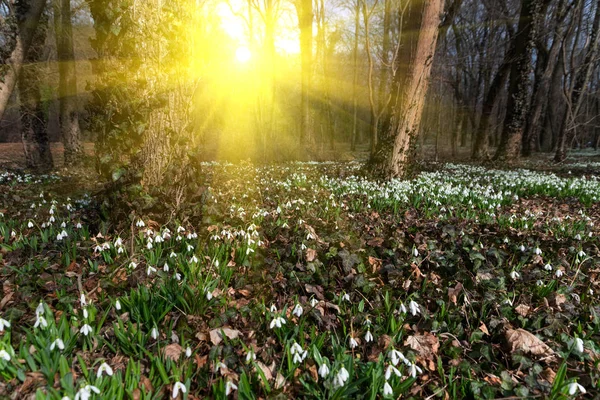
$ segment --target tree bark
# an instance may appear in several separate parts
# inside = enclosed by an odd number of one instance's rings
[[[54,18],[59,75],[59,93],[60,111],[59,118],[62,137],[64,148],[64,162],[65,166],[70,166],[76,164],[81,161],[83,154],[81,145],[77,91],[77,83],[73,42],[71,15],[71,7],[70,0],[54,0]]]
[[[574,79],[574,84],[570,101],[564,114],[563,121],[559,133],[557,147],[554,159],[556,163],[566,160],[567,147],[569,132],[574,128],[575,120],[579,112],[593,72],[596,66],[597,57],[600,44],[600,0],[598,0],[596,6],[594,20],[590,37],[589,46],[582,64],[576,72]]]
[[[370,170],[376,176],[388,179],[395,178],[401,178],[405,176],[409,163],[411,142],[418,130],[422,114],[437,42],[444,2],[443,0],[431,0],[425,2],[420,16],[421,22],[414,58],[409,61],[408,79],[403,93],[401,106],[395,109],[391,120],[389,136],[393,142],[381,141],[375,154],[370,161]]]
[[[515,57],[511,65],[507,109],[507,114],[504,120],[504,127],[495,158],[501,160],[513,161],[519,157],[526,114],[528,107],[528,98],[531,81],[530,76],[532,65],[532,59],[533,39],[536,33],[534,22],[542,5],[542,0],[523,0],[516,34],[514,38],[514,53]]]
[[[312,58],[313,22],[313,9],[312,0],[296,0],[295,4],[298,17],[300,33],[301,68],[301,143],[305,144],[313,139],[310,131],[310,103]]]
[[[46,0],[32,0],[30,8],[24,15],[21,23],[19,24],[15,47],[6,63],[9,67],[8,71],[0,81],[0,121],[2,119],[7,107],[10,98],[19,78],[26,57],[41,16],[46,4]]]
[[[351,151],[356,150],[356,145],[358,133],[358,42],[360,23],[360,0],[355,0],[355,24],[353,56],[353,88],[352,92],[353,100],[353,122],[351,142]]]

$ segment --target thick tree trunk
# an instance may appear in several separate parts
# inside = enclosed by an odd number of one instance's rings
[[[76,164],[80,161],[83,155],[80,137],[80,131],[77,92],[77,84],[73,42],[70,0],[54,0],[54,17],[59,75],[60,124],[64,149],[64,160],[65,166]]]
[[[574,84],[571,96],[571,100],[564,114],[563,120],[559,134],[555,156],[554,158],[555,162],[561,162],[566,159],[567,151],[567,143],[569,143],[569,132],[574,128],[575,120],[579,112],[593,72],[596,66],[597,57],[600,44],[600,0],[596,1],[596,10],[592,30],[590,37],[589,46],[582,64],[578,69],[574,78]]]
[[[313,9],[312,0],[296,0],[295,4],[298,17],[300,33],[301,65],[301,143],[308,143],[312,142],[312,136],[310,130],[310,96],[311,88],[312,52],[313,48],[312,44],[313,34]]]
[[[8,71],[0,80],[0,120],[1,120],[7,107],[10,98],[19,78],[23,65],[41,16],[46,4],[46,0],[32,0],[30,8],[22,18],[22,22],[19,24],[15,47],[6,63],[9,67]]]
[[[534,27],[534,20],[538,15],[542,5],[542,0],[523,0],[520,15],[517,32],[514,38],[514,52],[515,58],[512,63],[510,73],[507,112],[504,122],[504,127],[498,148],[495,157],[496,159],[512,161],[519,157],[524,126],[528,105],[528,98],[531,81],[530,76],[532,65],[532,44],[536,31]]]
[[[403,177],[406,173],[409,161],[409,151],[412,140],[418,131],[422,113],[438,37],[441,14],[443,10],[443,0],[431,0],[424,3],[421,16],[421,25],[416,46],[414,58],[409,61],[408,79],[403,93],[401,106],[394,110],[390,127],[391,131],[389,136],[394,142],[380,142],[375,155],[371,157],[370,164],[371,172],[377,176],[389,179]]]
[[[355,0],[356,4],[355,5],[354,43],[353,54],[353,87],[352,91],[353,101],[353,119],[351,143],[351,149],[352,151],[356,150],[356,145],[358,133],[358,43],[360,23],[360,0]]]

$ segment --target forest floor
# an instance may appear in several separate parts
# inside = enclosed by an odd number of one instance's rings
[[[557,167],[541,159],[528,165],[530,169],[496,169],[468,164],[429,163],[411,180],[380,183],[359,176],[360,163],[288,163],[272,165],[205,163],[200,177],[206,190],[198,206],[202,222],[151,214],[131,216],[131,220],[109,225],[97,220],[97,205],[89,193],[95,188],[89,174],[32,175],[11,169],[0,172],[0,392],[0,398],[124,398],[316,398],[321,399],[374,398],[567,398],[600,396],[600,164],[592,153]]]

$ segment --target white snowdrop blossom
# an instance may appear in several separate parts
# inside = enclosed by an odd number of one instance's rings
[[[56,348],[58,348],[60,350],[64,350],[65,347],[64,344],[63,340],[59,338],[57,338],[52,342],[50,346],[50,350],[52,351]]]
[[[163,271],[165,272],[169,272],[169,266],[167,262],[165,262],[163,266]]]
[[[418,257],[419,256],[419,252],[417,248],[413,248],[413,255],[414,257]]]
[[[226,396],[229,396],[233,391],[238,389],[238,388],[232,381],[228,380],[226,383],[225,392],[226,390]]]
[[[513,270],[510,274],[510,276],[513,280],[517,280],[520,276],[520,275],[517,271]]]
[[[358,343],[356,339],[352,337],[350,337],[349,340],[349,345],[352,350],[358,346]]]
[[[246,355],[246,363],[248,363],[248,364],[256,360],[256,356],[253,350],[251,349],[250,348]]]
[[[189,263],[192,264],[198,263],[199,260],[198,259],[196,256],[197,255],[193,255],[190,259]]]
[[[409,308],[412,315],[415,316],[419,313],[420,313],[420,308],[418,304],[415,301],[411,300],[411,301],[409,304]]]
[[[136,226],[140,228],[145,226],[145,224],[141,219],[136,222]]]
[[[313,298],[310,301],[311,308],[312,306],[313,308],[320,302],[317,299]]]
[[[277,309],[275,305],[273,303],[270,307],[270,312],[275,313],[273,312],[277,312]]]
[[[293,356],[293,363],[298,364],[302,362],[303,362],[307,355],[307,351],[302,349],[302,348],[298,343],[294,342],[290,349],[290,352]]]
[[[174,384],[173,388],[172,397],[174,399],[178,397],[179,396],[179,392],[185,393],[188,391],[187,390],[186,386],[182,383],[178,381]]]
[[[185,354],[186,358],[187,358],[191,357],[192,353],[192,351],[190,347],[188,345],[185,350]]]
[[[283,317],[279,316],[273,319],[270,324],[270,329],[273,329],[274,327],[279,328],[286,324],[286,320]]]
[[[385,375],[385,379],[388,380],[391,378],[392,374],[397,375],[395,376],[401,377],[402,374],[400,372],[395,366],[391,365],[389,365],[386,370]]]
[[[328,367],[324,362],[319,368],[318,372],[319,376],[324,379],[325,378],[328,376],[330,371]]]
[[[384,396],[388,396],[393,395],[393,390],[392,388],[387,381],[384,384],[383,390],[383,394]]]
[[[296,315],[299,319],[303,313],[303,309],[301,305],[300,304],[296,304],[292,312],[292,314]]]
[[[98,369],[97,374],[97,378],[101,377],[103,373],[105,373],[109,376],[111,376],[113,375],[113,371],[112,369],[107,363],[103,362]]]
[[[177,256],[177,254],[173,251],[172,251],[169,256],[169,258],[176,258]]]
[[[6,350],[2,349],[1,351],[0,349],[0,359],[2,359],[6,361],[10,361],[11,360],[11,356],[10,355]]]
[[[578,391],[584,394],[586,393],[586,389],[583,386],[576,382],[572,382],[574,383],[570,383],[568,387],[568,391],[570,395],[575,395]]]
[[[557,269],[555,273],[555,276],[558,278],[562,277],[564,274],[564,273],[561,269]]]
[[[575,338],[575,350],[576,348],[577,352],[582,353],[584,352],[584,343],[582,339],[580,338]]]
[[[80,333],[81,333],[86,336],[87,336],[94,331],[93,330],[91,326],[87,324],[84,324],[80,329]]]
[[[349,374],[347,370],[343,367],[338,371],[338,372],[334,378],[334,385],[338,387],[340,387],[344,386],[346,382],[349,378]]]
[[[10,322],[0,317],[0,332],[3,332],[5,328],[10,328],[11,325]]]
[[[526,250],[525,246],[523,245],[521,245],[519,249],[520,249],[521,252],[525,252]]]
[[[158,329],[156,327],[153,327],[152,331],[151,329],[151,337],[155,340],[157,340],[159,335]]]
[[[407,313],[407,309],[405,305],[403,304],[405,303],[400,303],[399,312],[403,314],[406,314]]]
[[[349,302],[351,301],[350,298],[349,294],[345,293],[342,297],[342,299]]]
[[[366,343],[368,343],[374,340],[373,336],[370,330],[367,330],[367,331],[364,338]]]
[[[149,265],[148,264],[147,271],[147,275],[149,276],[153,273],[157,271],[157,269],[156,268]]]
[[[76,394],[74,400],[87,400],[91,399],[92,395],[92,391],[93,392],[97,394],[100,394],[100,390],[96,387],[91,385],[85,385],[87,386],[81,388]]]
[[[47,321],[46,320],[41,314],[37,314],[36,317],[36,321],[34,325],[34,329],[35,328],[41,327],[43,329],[47,327],[48,325]]]
[[[133,270],[134,269],[137,267],[137,263],[136,263],[132,261],[131,263],[130,261],[129,268]]]
[[[539,255],[543,254],[542,253],[541,249],[538,247],[537,246],[534,250],[534,254]]]
[[[390,358],[391,363],[395,366],[397,366],[401,360],[402,361],[404,362],[407,360],[402,353],[394,349],[393,349],[388,353],[388,357]]]
[[[40,302],[36,308],[35,313],[37,314],[35,315],[40,315],[44,314],[44,307],[42,302],[40,300]]]
[[[547,271],[551,271],[552,269],[552,265],[548,263],[548,265],[547,263],[544,267],[544,269]]]
[[[422,369],[415,364],[413,363],[411,363],[409,367],[409,375],[410,375],[414,378],[416,377],[417,373],[422,373]]]
[[[578,257],[582,258],[586,256],[586,253],[582,250],[581,250],[577,253]]]
[[[121,304],[119,300],[117,299],[115,303],[115,309],[118,311],[120,311],[122,307],[121,308]]]

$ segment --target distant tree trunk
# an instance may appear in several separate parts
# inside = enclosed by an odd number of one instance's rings
[[[504,125],[499,145],[495,157],[497,159],[511,161],[519,157],[526,114],[528,106],[529,89],[531,81],[530,76],[532,65],[532,56],[531,58],[533,40],[536,33],[534,23],[543,4],[543,0],[523,0],[519,20],[517,31],[514,37],[514,52],[515,58],[512,63],[510,73],[507,109],[507,114],[504,120]]]
[[[70,166],[81,161],[83,155],[80,137],[80,131],[77,92],[77,83],[73,43],[70,0],[54,0],[54,18],[58,61],[59,77],[60,125],[64,147],[64,160],[65,166]]]
[[[551,151],[555,150],[562,121],[562,112],[564,108],[565,99],[563,79],[565,71],[564,58],[564,51],[560,51],[557,63],[552,75],[550,88],[546,106],[546,121],[542,145],[543,151]]]
[[[598,52],[600,44],[600,0],[596,1],[596,10],[588,47],[582,65],[577,69],[574,79],[574,84],[570,100],[565,111],[561,128],[559,132],[558,141],[555,156],[554,158],[555,162],[561,162],[566,159],[567,147],[569,132],[574,128],[575,120],[579,112],[593,72],[596,66]]]
[[[313,32],[313,7],[312,0],[296,0],[295,3],[298,17],[300,32],[301,68],[301,143],[312,142],[312,137],[310,130],[310,96],[313,44],[312,46]]]
[[[369,165],[371,172],[376,176],[388,179],[393,178],[402,178],[406,173],[410,158],[409,150],[413,139],[418,130],[421,118],[437,41],[441,16],[444,0],[431,0],[424,3],[420,16],[421,24],[415,51],[415,57],[409,60],[408,79],[403,93],[401,107],[395,109],[392,117],[390,137],[393,142],[381,141],[375,154],[371,158]]]
[[[9,100],[16,85],[26,57],[41,16],[46,4],[46,0],[32,0],[30,6],[25,15],[19,17],[20,22],[18,28],[15,47],[6,63],[9,67],[7,72],[0,80],[0,121],[2,119],[7,107]]]
[[[352,151],[356,150],[356,145],[358,133],[358,43],[360,23],[360,0],[355,0],[355,22],[354,26],[355,30],[354,35],[353,62],[353,87],[352,91],[353,101],[353,122],[351,144],[351,149]]]
[[[42,99],[40,88],[41,74],[39,65],[45,45],[47,29],[47,19],[39,22],[24,60],[24,65],[19,75],[18,84],[21,119],[21,135],[26,161],[26,166],[39,172],[47,172],[53,168],[53,161],[50,149],[47,127],[47,103],[48,99]]]

